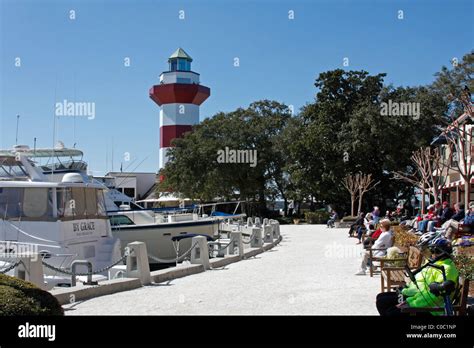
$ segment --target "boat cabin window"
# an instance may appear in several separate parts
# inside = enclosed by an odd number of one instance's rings
[[[111,216],[110,217],[110,222],[112,226],[125,225],[134,225],[134,222],[128,217],[124,215],[113,215]]]
[[[4,219],[32,221],[50,221],[54,220],[53,214],[52,191],[50,188],[27,188],[5,187],[0,189],[0,218]]]
[[[58,216],[59,218],[64,220],[79,219],[87,219],[106,218],[105,200],[102,190],[94,188],[75,187],[71,188],[61,188],[57,190]]]
[[[8,178],[7,179],[13,178],[18,179],[26,179],[29,177],[23,165],[14,158],[12,157],[5,157],[7,158],[2,157],[0,160],[0,179]]]

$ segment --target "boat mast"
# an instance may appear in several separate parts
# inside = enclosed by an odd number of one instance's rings
[[[18,137],[19,127],[19,123],[20,115],[17,115],[16,131],[16,145],[18,145]]]

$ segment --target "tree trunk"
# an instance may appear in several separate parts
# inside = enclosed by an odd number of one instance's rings
[[[358,212],[361,212],[362,210],[362,205],[363,193],[360,193],[359,195],[359,199]]]
[[[354,216],[354,211],[355,199],[355,195],[351,195],[351,216]]]
[[[465,190],[464,199],[465,211],[467,212],[469,208],[470,194],[470,180],[466,180],[465,183]]]
[[[423,188],[422,192],[421,207],[421,212],[419,213],[424,214],[425,208],[425,191]]]
[[[284,208],[283,210],[285,218],[288,214],[288,201],[286,197],[284,199]]]

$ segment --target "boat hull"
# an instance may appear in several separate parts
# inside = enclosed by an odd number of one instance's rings
[[[200,221],[180,222],[140,225],[112,226],[112,235],[120,239],[122,248],[126,247],[128,243],[139,241],[146,244],[148,254],[167,261],[171,263],[175,262],[176,256],[176,252],[172,240],[173,237],[191,234],[201,234],[213,237],[217,236],[220,222],[216,219],[209,219],[211,220]],[[191,238],[184,238],[179,243],[179,256],[182,256],[191,246]],[[169,263],[167,262],[160,262],[151,258],[149,260],[150,264],[159,263]]]

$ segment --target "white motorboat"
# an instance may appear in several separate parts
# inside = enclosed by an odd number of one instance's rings
[[[176,246],[172,240],[173,237],[199,234],[208,236],[214,238],[218,236],[220,220],[213,217],[202,217],[192,213],[181,213],[163,214],[157,213],[151,210],[125,210],[112,213],[109,212],[113,235],[120,239],[122,246],[126,246],[129,242],[138,241],[146,242],[147,251],[150,256],[150,263],[174,263],[177,255],[181,258],[191,246],[191,238],[180,239],[178,252],[175,248]]]
[[[54,267],[69,270],[73,260],[85,260],[91,262],[95,271],[121,258],[120,243],[113,237],[105,206],[104,186],[84,182],[81,176],[74,173],[69,173],[63,176],[60,182],[50,182],[41,169],[37,167],[21,151],[16,153],[0,152],[0,244],[2,248],[3,256],[10,255],[18,249],[40,253],[44,262]],[[72,277],[44,266],[45,279],[48,288],[58,285],[69,285]],[[5,269],[9,261],[4,257],[0,268]]]
[[[148,252],[150,256],[150,263],[170,263],[175,262],[176,257],[182,257],[192,246],[191,239],[185,236],[192,236],[197,234],[207,236],[213,239],[219,237],[220,227],[223,222],[242,218],[247,215],[238,212],[241,202],[230,202],[225,203],[216,203],[197,205],[192,213],[186,209],[153,211],[155,210],[123,210],[109,213],[112,227],[113,234],[119,238],[123,246],[134,241],[142,241],[146,243]],[[235,207],[230,214],[217,211],[217,206],[235,204]],[[173,240],[177,237],[186,237],[180,238],[179,249]]]

